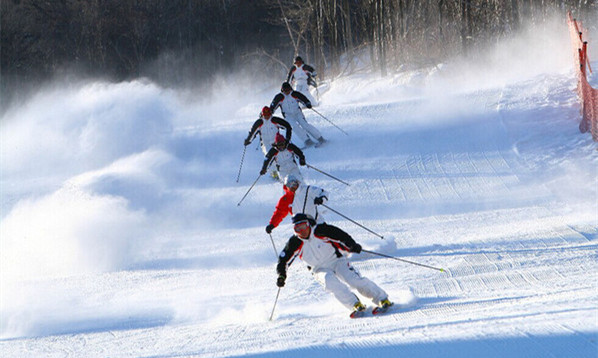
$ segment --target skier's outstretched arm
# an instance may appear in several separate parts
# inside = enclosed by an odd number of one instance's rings
[[[272,225],[272,229],[278,226],[282,221],[291,211],[291,206],[293,202],[293,197],[292,192],[288,191],[280,198],[277,204],[269,223],[269,225]]]
[[[314,204],[319,205],[323,204],[324,202],[328,200],[328,192],[321,188],[315,187],[313,188],[316,188],[315,192]]]
[[[256,135],[258,130],[261,126],[263,123],[262,119],[259,119],[255,121],[246,139],[245,140],[245,145],[248,145],[252,142]]]
[[[361,246],[347,233],[341,229],[335,226],[327,224],[320,224],[315,227],[314,235],[322,237],[327,237],[332,240],[340,243],[347,248],[347,251],[358,253],[361,252]]]
[[[272,117],[271,121],[281,127],[285,129],[285,139],[289,142],[290,142],[292,134],[292,128],[290,124],[285,120],[279,117]]]
[[[281,93],[277,93],[279,94],[276,94],[272,101],[270,105],[271,112],[274,113],[276,109],[280,104],[280,102],[284,99],[284,95]]]
[[[271,148],[268,152],[264,161],[261,169],[260,174],[263,175],[266,173],[268,168],[274,157],[274,156],[277,152],[278,151],[274,148]]]
[[[287,77],[286,82],[290,82],[291,78],[293,75],[296,69],[295,65],[294,67],[293,65],[290,69]]]
[[[308,98],[300,92],[296,91],[292,91],[292,96],[302,102],[307,108],[311,108],[312,106],[312,105]]]
[[[288,148],[289,149],[299,158],[299,161],[300,165],[304,165],[306,164],[306,160],[304,154],[301,149],[294,144],[293,143],[289,143]]]
[[[301,240],[294,235],[288,240],[288,241],[284,248],[281,252],[278,258],[277,271],[279,278],[283,277],[283,287],[284,285],[284,279],[286,279],[286,273],[287,269],[292,263],[294,259],[298,253],[300,249],[303,244]]]

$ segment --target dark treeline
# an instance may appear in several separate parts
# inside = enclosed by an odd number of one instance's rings
[[[259,73],[274,74],[282,79],[296,54],[300,54],[324,76],[335,76],[347,70],[349,61],[341,61],[344,55],[369,54],[373,67],[383,75],[404,63],[419,65],[438,62],[456,54],[468,54],[476,46],[512,33],[524,24],[542,21],[556,11],[565,18],[565,12],[570,9],[578,19],[597,12],[596,0],[260,0],[31,0],[1,0],[1,74],[3,99],[21,83],[38,83],[68,69],[77,73],[119,80],[147,76],[164,85],[185,85],[207,81],[216,74],[248,67]]]

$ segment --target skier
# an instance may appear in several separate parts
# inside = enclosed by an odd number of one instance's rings
[[[309,84],[315,84],[314,77],[317,75],[315,70],[312,66],[305,64],[300,56],[296,56],[294,64],[290,69],[287,78],[287,82],[295,81],[295,90],[305,95],[315,107],[317,104],[309,90]]]
[[[269,223],[266,227],[266,231],[269,235],[275,227],[277,227],[288,214],[306,214],[315,219],[318,224],[323,224],[325,221],[323,217],[318,211],[317,205],[321,205],[328,200],[328,193],[323,189],[316,186],[302,184],[299,178],[289,174],[285,179],[283,188],[284,192],[283,196],[279,200]]]
[[[318,140],[316,146],[322,145],[325,141],[318,129],[306,121],[301,109],[299,106],[299,102],[304,103],[307,108],[311,108],[312,106],[310,101],[301,93],[293,90],[289,82],[284,82],[281,87],[281,92],[276,95],[270,105],[273,114],[277,108],[280,107],[284,118],[288,121],[292,123],[294,133],[305,143],[305,147],[315,144],[314,140]],[[314,139],[313,141],[310,136]]]
[[[276,134],[280,133],[279,130],[283,128],[285,129],[285,137],[288,143],[291,141],[292,129],[289,123],[285,120],[279,117],[273,117],[270,107],[264,106],[260,114],[260,118],[255,121],[247,137],[244,141],[244,145],[246,146],[250,144],[258,133],[260,134],[260,145],[265,156],[270,149],[272,143],[274,143]]]
[[[337,300],[352,311],[349,317],[354,318],[364,316],[366,307],[350,289],[356,289],[362,296],[369,298],[376,306],[371,313],[376,314],[384,312],[393,304],[389,299],[387,293],[374,282],[363,276],[352,266],[345,254],[347,252],[360,253],[362,249],[361,245],[355,242],[351,236],[339,228],[331,225],[323,224],[317,224],[315,220],[308,215],[300,213],[293,217],[294,230],[295,234],[290,238],[281,252],[278,259],[277,270],[278,277],[277,282],[277,287],[284,287],[286,279],[287,268],[291,265],[295,257],[299,256],[308,266],[314,277],[326,290],[334,295]]]
[[[303,166],[306,165],[304,153],[297,146],[288,142],[279,132],[275,136],[275,140],[267,154],[260,172],[260,175],[264,175],[273,161],[276,162],[276,169],[278,172],[278,179],[282,180],[287,176],[292,174],[298,177],[302,177],[294,157],[297,156],[299,159],[299,164]]]

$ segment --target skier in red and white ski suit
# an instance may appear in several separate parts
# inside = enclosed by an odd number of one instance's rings
[[[276,95],[270,105],[273,114],[279,106],[284,118],[291,123],[294,132],[300,139],[304,141],[306,147],[312,145],[317,141],[318,145],[324,143],[324,139],[318,129],[306,121],[302,111],[299,106],[299,102],[303,102],[307,108],[311,108],[312,106],[310,101],[301,93],[293,90],[291,86],[288,82],[284,82],[281,87],[281,92]]]
[[[294,64],[290,69],[287,78],[287,82],[295,81],[295,90],[305,95],[309,100],[313,106],[316,106],[317,104],[310,92],[308,82],[310,79],[316,75],[315,70],[312,66],[305,64],[300,56],[296,56]]]
[[[273,161],[276,163],[276,169],[278,172],[278,177],[282,182],[286,176],[293,175],[299,178],[302,178],[300,171],[295,160],[296,155],[299,159],[299,165],[306,165],[304,153],[298,147],[291,143],[288,143],[284,137],[280,134],[276,134],[275,142],[266,155],[260,174],[264,175]]]
[[[280,129],[285,129],[285,139],[290,143],[292,132],[292,127],[287,121],[279,117],[272,116],[272,112],[269,107],[264,106],[260,114],[260,118],[255,121],[247,137],[244,141],[244,145],[246,146],[250,144],[259,132],[260,138],[260,142],[263,153],[266,155],[275,141],[276,134],[280,133]]]
[[[328,193],[323,189],[316,186],[302,184],[300,178],[289,174],[285,179],[283,188],[284,192],[283,196],[279,199],[274,212],[266,229],[266,233],[271,233],[274,228],[277,227],[288,214],[298,214],[300,213],[310,215],[318,223],[325,223],[323,216],[318,211],[318,206],[324,203],[328,198]]]
[[[339,228],[328,224],[317,224],[310,216],[303,214],[296,214],[293,218],[295,235],[290,238],[279,256],[277,267],[278,278],[276,286],[281,287],[285,285],[287,269],[297,256],[307,264],[315,279],[319,283],[339,301],[346,307],[353,311],[351,317],[357,312],[365,311],[365,307],[351,289],[355,289],[361,295],[371,300],[376,305],[383,306],[385,302],[392,305],[388,299],[388,294],[374,282],[363,276],[352,266],[345,255],[347,252],[360,253],[362,249],[360,245],[354,241],[351,236]]]

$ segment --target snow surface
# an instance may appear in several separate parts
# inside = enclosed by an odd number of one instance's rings
[[[354,266],[389,292],[390,298],[406,307],[383,316],[350,320],[347,310],[313,280],[302,262],[294,262],[270,321],[276,293],[275,252],[264,228],[283,189],[269,177],[261,178],[240,206],[236,206],[257,177],[263,156],[255,143],[247,149],[239,183],[235,183],[243,150],[242,141],[262,106],[269,103],[277,89],[255,90],[248,83],[221,84],[208,100],[198,100],[196,94],[164,89],[144,80],[116,83],[61,83],[6,111],[1,121],[1,289],[0,354],[5,357],[440,357],[598,357],[598,206],[598,152],[589,135],[578,133],[579,110],[566,27],[562,24],[553,31],[535,31],[535,46],[525,46],[526,56],[519,56],[521,40],[498,44],[485,63],[440,65],[426,70],[404,72],[383,78],[360,72],[331,82],[317,110],[349,133],[348,137],[312,111],[306,112],[309,121],[319,127],[330,143],[306,150],[307,162],[352,184],[348,187],[313,170],[303,170],[307,181],[330,191],[329,206],[384,236],[382,240],[330,211],[323,213],[329,222],[346,230],[367,249],[444,269],[445,273],[364,253],[353,256]],[[271,235],[279,251],[291,233],[289,217]],[[598,88],[596,74],[590,82]]]

